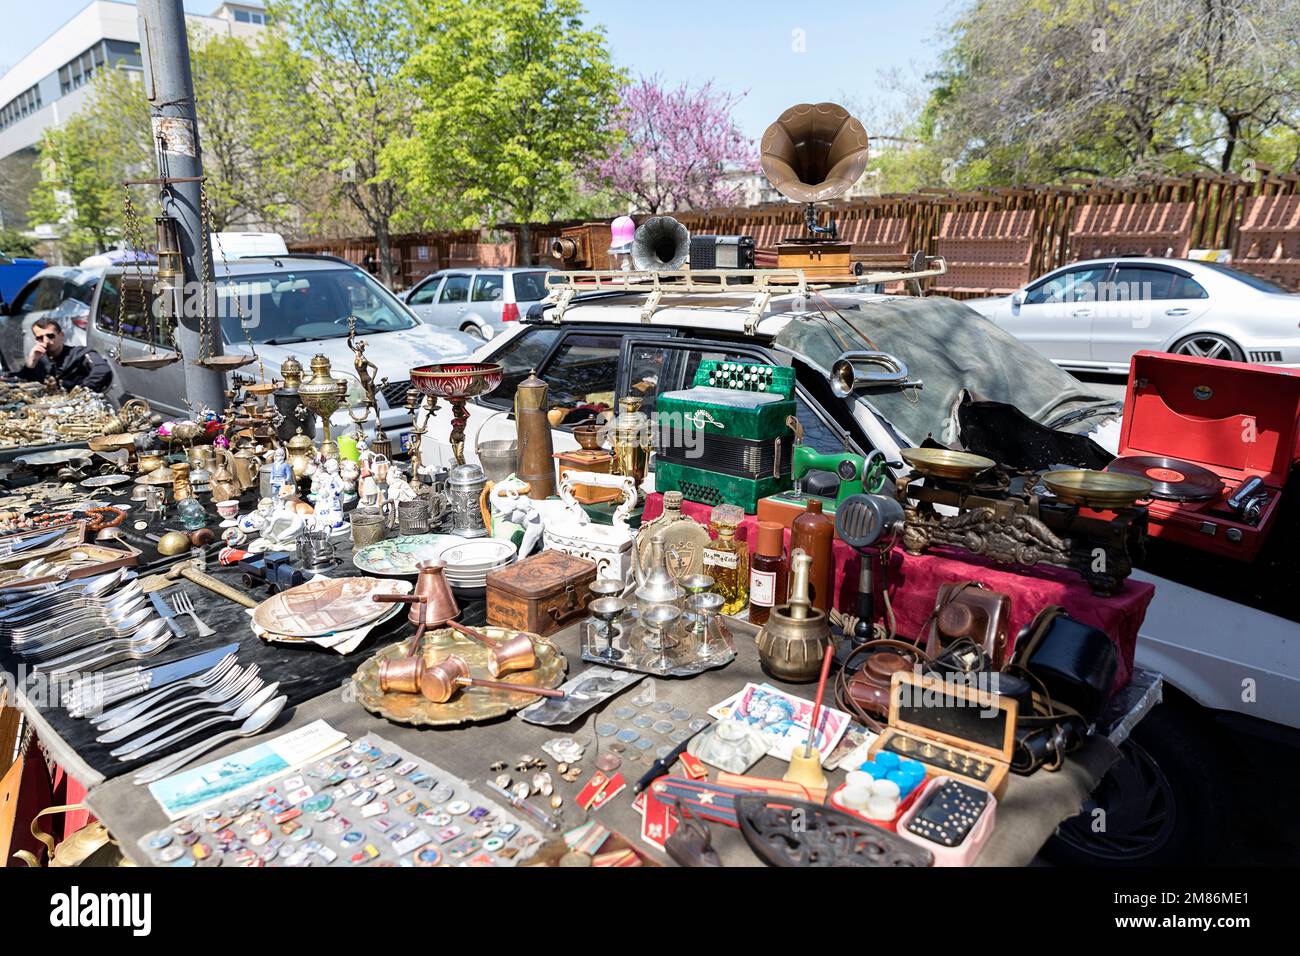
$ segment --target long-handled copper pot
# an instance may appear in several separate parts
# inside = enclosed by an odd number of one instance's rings
[[[466,636],[488,649],[488,671],[494,678],[510,672],[533,670],[537,665],[533,636],[523,631],[513,637],[503,641],[496,641],[481,632],[453,621],[449,621],[444,625]]]
[[[419,682],[420,693],[433,703],[445,703],[462,687],[477,686],[494,689],[531,694],[552,698],[563,698],[567,696],[565,691],[532,685],[524,685],[501,681],[484,680],[470,676],[468,663],[457,655],[450,655],[438,664],[424,666]]]

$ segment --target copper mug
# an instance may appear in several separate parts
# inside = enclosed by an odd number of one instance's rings
[[[487,681],[470,676],[468,664],[459,655],[451,655],[434,665],[425,664],[419,682],[420,693],[428,700],[434,703],[446,703],[462,687],[475,686],[524,693],[553,698],[565,698],[566,692],[556,689],[497,681]]]
[[[493,640],[481,632],[449,620],[447,626],[488,648],[488,671],[494,678],[510,672],[533,670],[537,665],[533,635],[526,632],[520,632],[513,637],[500,641]]]

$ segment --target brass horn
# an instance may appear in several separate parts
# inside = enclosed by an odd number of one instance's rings
[[[864,172],[868,161],[868,137],[862,125],[841,106],[827,102],[816,104],[800,104],[787,109],[765,132],[761,142],[761,165],[769,181],[781,194],[796,202],[810,203],[832,199],[841,195],[854,185]]]
[[[907,365],[896,356],[884,351],[845,351],[832,367],[830,381],[833,393],[838,397],[846,397],[861,388],[875,386],[902,386],[908,381],[909,375]]]
[[[634,269],[646,271],[677,271],[684,266],[690,256],[690,234],[686,227],[671,216],[653,216],[636,229],[632,244],[631,254]]]

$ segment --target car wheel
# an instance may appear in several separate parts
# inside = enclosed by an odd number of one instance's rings
[[[473,337],[481,341],[486,341],[486,338],[480,328],[474,324],[467,324],[462,327],[460,331]]]
[[[1130,866],[1173,865],[1211,862],[1222,839],[1228,810],[1213,766],[1213,730],[1190,709],[1163,704],[1146,716],[1120,748],[1120,757],[1103,778],[1078,815],[1062,823],[1042,851],[1048,861],[1062,865],[1087,866]]]
[[[1180,340],[1169,350],[1174,354],[1239,362],[1244,361],[1244,355],[1241,349],[1229,339],[1215,333],[1199,333]]]

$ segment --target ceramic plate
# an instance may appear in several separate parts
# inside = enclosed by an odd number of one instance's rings
[[[363,548],[353,554],[353,563],[359,570],[368,574],[392,577],[415,576],[418,572],[418,563],[428,560],[437,560],[438,553],[452,543],[464,543],[458,536],[439,534],[426,534],[394,537]]]
[[[391,610],[389,605],[372,601],[372,595],[384,593],[410,593],[411,585],[407,582],[360,577],[319,578],[282,592],[262,602],[254,611],[254,620],[263,630],[292,637],[313,637],[360,627],[376,620]]]
[[[509,542],[497,539],[489,539],[466,541],[458,539],[455,543],[445,546],[438,555],[438,559],[444,562],[450,570],[468,573],[488,571],[508,563],[516,554],[516,547]]]

